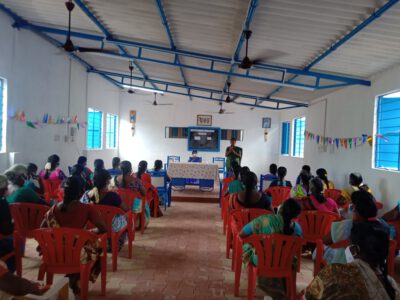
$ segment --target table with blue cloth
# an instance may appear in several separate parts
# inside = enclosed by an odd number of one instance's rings
[[[175,163],[170,163],[168,170],[168,175],[171,179],[171,184],[172,188],[183,189],[188,185],[192,185],[195,181],[197,186],[198,184],[201,190],[212,190],[215,184],[219,184],[219,179],[218,164],[188,163],[181,163],[177,162]]]

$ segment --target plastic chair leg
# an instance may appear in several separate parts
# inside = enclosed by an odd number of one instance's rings
[[[233,233],[232,238],[232,255],[231,270],[234,272],[237,261],[237,251],[238,251],[236,246],[237,242],[237,238]]]
[[[232,243],[231,237],[232,239],[232,233],[228,233],[227,235],[226,244],[226,258],[229,259],[230,257],[231,241]]]
[[[112,237],[112,270],[113,272],[117,271],[117,267],[118,249],[118,236],[115,234],[113,234]]]
[[[107,257],[106,253],[104,253],[101,258],[101,292],[102,296],[105,296],[106,294],[107,275]]]
[[[237,297],[239,296],[240,282],[242,268],[242,264],[240,260],[240,264],[239,262],[236,262],[235,267],[235,271],[234,269],[235,275],[234,291],[234,295]],[[235,254],[238,255],[238,253]]]
[[[14,249],[15,256],[16,272],[17,276],[22,277],[22,248],[22,241],[20,237],[15,234],[14,237]],[[26,239],[22,240],[25,241],[25,240]],[[25,247],[24,248],[25,250]]]
[[[38,281],[42,281],[44,280],[45,272],[45,267],[42,263],[39,268],[38,277]]]
[[[85,300],[88,299],[88,295],[89,277],[89,271],[87,267],[81,267],[80,278],[80,298],[81,300]]]
[[[248,270],[248,294],[247,299],[249,300],[253,300],[255,295],[256,282],[257,274],[257,269],[254,265],[250,264],[249,263]]]
[[[145,226],[145,210],[142,210],[141,214],[140,212],[141,222],[141,234],[144,234]]]

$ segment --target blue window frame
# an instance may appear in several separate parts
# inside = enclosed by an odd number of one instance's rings
[[[107,114],[106,131],[106,148],[113,149],[117,147],[117,127],[118,117],[115,115],[111,114]]]
[[[6,84],[4,79],[0,78],[0,152],[5,152],[6,150],[6,127],[7,117],[6,112],[7,114],[6,91]]]
[[[88,117],[87,138],[87,149],[101,149],[102,147],[102,112],[89,108],[88,111]]]
[[[281,155],[289,155],[290,139],[290,122],[283,122],[282,124],[282,128],[281,147]]]
[[[377,138],[375,144],[375,168],[385,169],[395,171],[400,171],[400,92],[397,92],[379,97],[377,101],[376,120],[376,134],[384,134],[385,139]]]
[[[293,143],[293,147],[292,156],[297,157],[304,157],[304,142],[305,138],[304,134],[305,130],[305,121],[306,121],[305,117],[301,117],[303,118],[298,118],[294,119],[294,124]]]

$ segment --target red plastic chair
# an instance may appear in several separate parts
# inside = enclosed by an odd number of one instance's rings
[[[277,208],[285,201],[290,197],[291,188],[289,187],[271,187],[266,190],[267,193],[271,194],[272,198],[272,206],[273,208]]]
[[[63,200],[59,198],[59,192],[61,185],[62,181],[61,180],[57,180],[43,179],[44,178],[41,179],[43,186],[44,190],[44,194],[43,195],[45,200],[49,203],[50,203],[51,199],[61,201]]]
[[[223,212],[224,212],[223,219],[223,232],[225,235],[227,230],[229,219],[229,212],[233,209],[235,209],[234,204],[236,203],[237,195],[238,194],[229,194],[223,198],[223,202],[222,202],[224,207]]]
[[[128,258],[132,258],[132,246],[134,238],[134,230],[132,220],[132,211],[125,212],[120,208],[107,205],[92,204],[95,208],[100,214],[106,226],[107,230],[107,238],[111,239],[112,257],[112,270],[114,273],[117,269],[118,248],[120,236],[125,232],[127,232],[128,238]],[[125,215],[127,218],[127,225],[118,232],[113,232],[112,229],[113,218],[118,215]]]
[[[253,235],[243,240],[242,243],[248,243],[252,245],[258,258],[258,265],[255,266],[249,262],[248,269],[248,294],[247,299],[250,300],[254,299],[257,275],[258,276],[273,278],[282,278],[286,279],[286,299],[296,299],[296,275],[297,271],[292,266],[294,257],[297,257],[297,263],[300,263],[301,258],[298,254],[302,244],[301,238],[279,234],[273,234],[271,235]]]
[[[88,285],[90,272],[96,261],[91,261],[85,264],[81,263],[81,252],[86,243],[90,241],[93,242],[100,240],[100,242],[103,253],[100,257],[101,263],[101,289],[103,297],[106,293],[106,278],[107,254],[106,235],[98,236],[86,230],[67,228],[42,228],[34,231],[33,235],[38,242],[43,255],[43,261],[39,269],[38,280],[43,280],[46,273],[46,278],[47,284],[52,284],[54,274],[69,274],[80,273],[80,279],[81,299],[88,299]]]
[[[120,196],[123,202],[132,210],[133,201],[137,198],[141,199],[141,209],[140,218],[141,234],[143,234],[145,229],[145,210],[146,198],[140,195],[140,193],[131,189],[125,188],[120,188],[116,190],[118,191],[117,192]],[[134,213],[133,211],[132,215],[134,219],[133,223],[136,229],[137,220],[139,213]]]
[[[33,230],[38,229],[42,223],[45,215],[50,208],[50,207],[43,205],[34,204],[26,203],[15,203],[9,205],[11,214],[13,218],[14,222],[14,247],[20,251],[22,243],[24,245],[27,238],[33,238]],[[22,270],[22,263],[21,266],[17,266],[17,275],[18,273],[18,269]]]
[[[157,188],[152,185],[151,183],[143,182],[143,184],[146,190],[146,200],[149,206],[151,207],[151,202],[153,202],[154,212],[154,217],[158,217],[159,205],[159,197]]]
[[[14,236],[14,250],[6,254],[1,257],[0,258],[1,261],[5,262],[11,258],[13,257],[15,258],[16,270],[17,275],[20,277],[22,276],[22,259],[21,246],[17,247],[16,248],[15,238]],[[3,239],[7,238],[6,236],[0,235],[0,240]]]
[[[334,213],[317,211],[303,211],[300,216],[298,220],[303,232],[303,242],[314,244],[319,246],[323,245],[323,237],[330,233],[332,223],[340,219],[340,216]],[[314,264],[314,277],[319,272],[319,268]]]

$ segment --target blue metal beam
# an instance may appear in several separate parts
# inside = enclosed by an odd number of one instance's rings
[[[113,38],[113,36],[109,30],[103,25],[93,13],[87,5],[81,0],[74,0],[77,6],[81,7],[80,8],[90,19],[102,32],[105,35],[106,39]],[[145,72],[139,64],[134,60],[133,61],[134,66],[139,70],[139,71],[143,76],[143,77],[147,79],[148,77]],[[123,54],[129,54],[122,45],[116,45]],[[153,88],[158,88],[155,86],[153,86]]]
[[[250,1],[245,21],[241,31],[240,34],[237,45],[233,54],[232,61],[229,72],[233,72],[236,63],[234,62],[239,61],[239,57],[243,44],[245,40],[245,37],[243,33],[243,30],[249,30],[250,28],[251,23],[254,17],[258,4],[258,0],[250,0]],[[224,84],[223,88],[223,92],[221,95],[221,99],[222,99],[224,95],[224,91],[226,90],[228,82],[230,81],[231,77],[232,76],[228,75]]]
[[[174,41],[170,29],[166,15],[164,10],[163,5],[161,0],[155,0],[160,16],[162,23],[167,35],[171,49],[176,49]],[[187,85],[187,83],[182,67],[179,68],[180,74],[185,85]],[[180,64],[180,60],[178,55],[176,56],[176,61]],[[189,98],[191,101],[192,97],[190,95],[190,90],[188,90]]]
[[[335,51],[344,44],[352,38],[358,33],[378,18],[387,11],[393,6],[399,2],[400,0],[389,0],[389,1],[373,13],[366,19],[354,28],[348,33],[338,41],[330,45],[330,47],[321,54],[319,55],[302,70],[308,71],[313,67]],[[280,91],[282,87],[280,87],[275,90],[267,95],[268,98]],[[291,82],[299,76],[296,75],[287,81]],[[330,88],[329,86],[325,88]],[[335,86],[330,86],[333,87]]]
[[[106,39],[102,36],[72,31],[71,36],[83,39],[88,39],[93,41],[108,42],[120,45],[136,48],[138,55],[112,54],[108,54],[105,56],[119,56],[127,58],[153,62],[186,68],[190,68],[213,73],[216,65],[231,65],[232,58],[223,57],[176,49],[175,50],[161,46],[142,43],[133,41],[117,39]],[[256,66],[258,70],[261,69],[277,73],[281,76],[288,74],[312,77],[316,79],[316,83],[320,79],[324,79],[346,84],[347,85],[361,85],[370,86],[370,81],[346,76],[313,71],[309,71],[283,66],[279,66],[268,64],[261,64]],[[195,64],[178,64],[167,59],[161,60],[151,59],[143,55],[144,50],[153,51],[171,54],[178,56],[184,56],[190,58],[195,58],[209,63],[210,67],[202,68]],[[15,27],[20,28],[32,29],[46,33],[67,36],[67,31],[61,29],[22,23],[15,23]],[[242,77],[269,82],[268,78],[265,79],[258,76],[251,76],[251,71],[247,74],[232,72],[230,73],[226,71],[222,72],[215,71],[219,74]],[[317,89],[324,87],[316,84],[309,87]],[[283,81],[275,80],[270,83],[279,84]],[[296,87],[296,82],[291,86]]]
[[[150,79],[147,82],[156,84],[163,87],[157,90],[165,92],[171,92],[171,88],[184,89],[188,89],[193,92],[197,91],[201,93],[210,93],[210,99],[220,100],[220,94],[223,93],[219,90],[197,86],[184,84],[164,80]],[[309,105],[307,103],[294,101],[295,100],[289,100],[273,99],[261,98],[253,95],[241,93],[232,92],[231,95],[237,97],[254,100],[266,101],[274,103],[277,103],[299,107],[306,107]],[[130,78],[130,74],[127,74],[102,70],[89,70],[89,72],[97,73],[106,75],[118,79],[117,81],[122,85],[128,85],[125,80]],[[133,76],[133,80],[141,81],[144,79],[137,76]],[[196,94],[191,93],[195,98]]]

